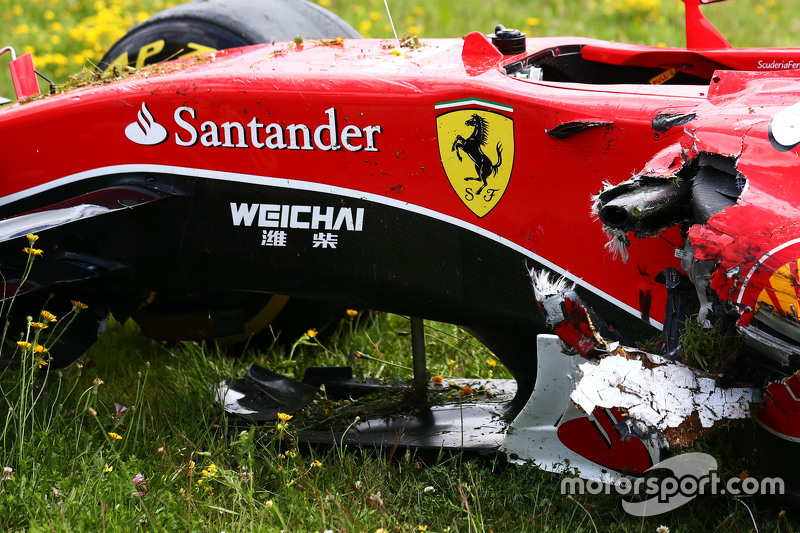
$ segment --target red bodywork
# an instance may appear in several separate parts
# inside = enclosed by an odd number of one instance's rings
[[[690,231],[700,241],[701,258],[719,258],[723,267],[749,270],[763,253],[798,236],[795,224],[789,224],[797,204],[789,176],[796,171],[795,151],[779,152],[770,146],[767,129],[771,116],[797,100],[797,76],[792,70],[773,74],[720,72],[709,87],[689,85],[591,85],[576,83],[534,82],[509,78],[498,66],[520,59],[468,54],[471,42],[483,38],[472,34],[464,44],[461,40],[424,42],[421,48],[398,55],[380,41],[347,41],[341,44],[274,45],[217,54],[212,57],[171,67],[155,67],[109,86],[89,87],[4,110],[0,133],[3,146],[13,147],[14,156],[3,161],[0,193],[9,201],[59,180],[122,165],[179,167],[310,182],[355,190],[428,209],[481,229],[632,313],[641,314],[644,294],[652,323],[659,326],[664,314],[664,290],[653,280],[658,270],[679,264],[673,254],[682,245],[679,234],[634,243],[628,263],[615,260],[604,248],[607,240],[589,211],[590,198],[608,182],[617,183],[644,169],[654,154],[678,142],[687,154],[701,150],[738,157],[738,168],[748,180],[748,189],[730,216]],[[443,169],[437,143],[436,104],[466,99],[489,101],[511,107],[516,151],[511,178],[500,202],[484,217],[475,216],[454,192]],[[185,111],[182,116],[199,130],[203,122],[248,124],[251,120],[316,127],[328,123],[327,108],[336,110],[339,131],[348,124],[381,128],[374,136],[375,150],[368,150],[365,138],[353,138],[351,144],[364,150],[255,149],[251,140],[233,140],[233,147],[178,146],[176,134],[188,138],[188,132],[175,126],[175,110],[188,107],[197,112],[194,120]],[[139,146],[124,137],[125,127],[135,120],[143,102],[169,133],[169,139],[156,146]],[[581,39],[530,39],[526,56],[565,45],[586,45],[595,58],[601,49],[614,58],[610,44]],[[654,116],[674,112],[698,114],[690,125],[660,134],[651,128]],[[561,139],[546,134],[558,126],[581,121],[604,124]],[[760,61],[773,60],[769,52],[759,51]],[[464,108],[484,108],[479,102]],[[664,63],[650,56],[653,66]]]
[[[308,182],[359,191],[432,211],[476,227],[635,314],[640,314],[640,294],[649,294],[652,322],[659,325],[664,313],[663,288],[653,281],[659,269],[676,264],[672,247],[681,245],[679,239],[638,241],[628,262],[623,264],[604,249],[607,239],[590,213],[590,199],[608,181],[619,182],[641,169],[654,154],[677,140],[678,135],[655,135],[650,125],[655,114],[707,105],[704,86],[595,86],[571,83],[537,83],[509,78],[495,65],[489,68],[477,58],[462,55],[462,40],[431,41],[398,57],[380,41],[346,41],[340,45],[308,43],[297,47],[284,44],[218,53],[213,57],[170,67],[155,67],[109,86],[88,87],[4,111],[0,142],[14,149],[14,157],[3,161],[0,193],[8,199],[33,193],[35,187],[120,165],[182,167]],[[511,107],[516,150],[511,177],[500,202],[483,218],[472,213],[454,191],[443,168],[437,143],[436,104],[465,99],[488,101]],[[178,146],[174,136],[190,137],[186,130],[175,127],[175,110],[188,107],[197,112],[194,120],[185,111],[182,116],[199,130],[203,122],[247,124],[255,118],[261,123],[304,124],[314,128],[328,123],[327,109],[335,108],[340,132],[348,124],[381,127],[374,137],[375,150],[368,151],[363,137],[350,141],[362,151],[253,148],[248,130],[247,147]],[[125,138],[125,128],[136,119],[143,102],[170,137],[157,146],[140,146]],[[609,123],[560,140],[546,132],[568,122],[600,120]],[[557,49],[563,40],[530,40],[528,53],[543,49]],[[484,109],[480,102],[464,107]],[[573,45],[592,41],[570,40]]]

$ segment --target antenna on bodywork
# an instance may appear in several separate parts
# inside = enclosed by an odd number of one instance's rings
[[[691,49],[715,49],[732,48],[732,46],[725,38],[701,12],[700,6],[713,3],[721,2],[727,0],[683,0],[685,7],[686,48]]]
[[[399,53],[401,50],[401,44],[396,31],[388,4],[388,0],[384,0],[385,8],[386,8],[387,14],[394,36],[396,43],[396,49]]]

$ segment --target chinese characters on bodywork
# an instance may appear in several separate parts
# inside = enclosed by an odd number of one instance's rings
[[[339,232],[359,232],[363,230],[365,208],[359,208],[307,205],[292,205],[235,203],[231,202],[230,209],[233,226],[262,227],[261,246],[287,247],[290,239],[289,230],[312,230],[311,240],[313,248],[336,248],[339,241]]]

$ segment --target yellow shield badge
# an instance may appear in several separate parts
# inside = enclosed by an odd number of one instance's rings
[[[494,108],[509,114],[513,111],[512,107],[479,100],[464,100],[437,104],[436,109],[454,109],[437,116],[437,133],[440,155],[444,170],[454,190],[469,209],[479,217],[485,216],[498,204],[508,186],[514,161],[514,134],[513,119],[497,111],[482,108]]]

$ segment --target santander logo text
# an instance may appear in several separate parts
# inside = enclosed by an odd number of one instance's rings
[[[317,123],[310,124],[260,121],[258,117],[253,117],[247,122],[230,121],[218,122],[211,117],[201,117],[196,109],[188,106],[180,106],[173,111],[174,126],[172,139],[176,145],[184,147],[201,146],[212,148],[249,148],[275,150],[332,151],[342,150],[352,152],[378,152],[378,135],[384,133],[380,125],[362,126],[340,120],[336,108],[332,107],[325,110]],[[137,144],[150,146],[162,143],[170,137],[167,129],[156,121],[144,102],[136,120],[125,128],[127,138]]]

